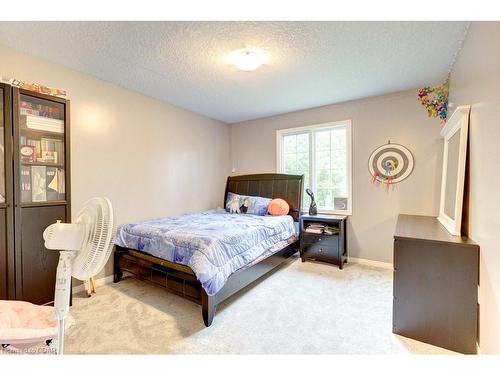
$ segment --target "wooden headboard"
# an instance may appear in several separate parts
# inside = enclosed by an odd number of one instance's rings
[[[235,176],[228,176],[224,197],[224,207],[228,192],[244,195],[257,196],[274,199],[279,198],[283,199],[289,204],[290,208],[289,214],[295,221],[299,220],[301,208],[303,187],[303,175],[274,174],[271,173],[267,174],[258,174]]]

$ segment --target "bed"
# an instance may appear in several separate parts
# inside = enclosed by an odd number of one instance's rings
[[[280,174],[260,174],[228,177],[224,197],[224,203],[229,192],[245,195],[284,199],[290,205],[290,212],[286,217],[258,216],[226,213],[222,210],[208,210],[200,213],[127,224],[118,230],[114,256],[114,282],[120,282],[124,273],[165,288],[169,291],[201,305],[204,324],[208,327],[212,324],[217,305],[277,267],[298,250],[298,238],[295,234],[295,224],[299,219],[302,199],[303,183],[303,176]]]

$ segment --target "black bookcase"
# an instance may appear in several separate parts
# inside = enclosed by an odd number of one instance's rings
[[[46,227],[58,220],[69,222],[71,217],[70,172],[70,105],[68,100],[8,86],[2,85],[3,113],[4,181],[4,191],[0,185],[0,195],[3,191],[4,202],[0,203],[0,241],[2,245],[0,256],[1,298],[24,300],[39,304],[47,304],[53,301],[58,252],[45,250],[42,234]]]
[[[13,190],[13,180],[12,175],[13,171],[12,150],[12,90],[10,86],[5,84],[0,83],[0,185],[0,285],[0,299],[14,299],[15,295],[14,268],[15,268],[14,257]]]

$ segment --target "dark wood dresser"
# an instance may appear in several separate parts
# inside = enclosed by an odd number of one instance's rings
[[[436,217],[406,215],[399,215],[394,240],[394,266],[393,333],[462,353],[473,354],[477,353],[478,313],[479,246],[467,237],[452,236],[438,221]]]

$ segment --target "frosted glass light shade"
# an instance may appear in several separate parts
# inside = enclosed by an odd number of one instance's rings
[[[235,50],[228,55],[227,58],[228,63],[234,65],[241,70],[246,71],[252,71],[256,69],[262,65],[267,63],[269,59],[268,54],[264,51],[260,49],[254,48],[245,48],[243,49]]]

